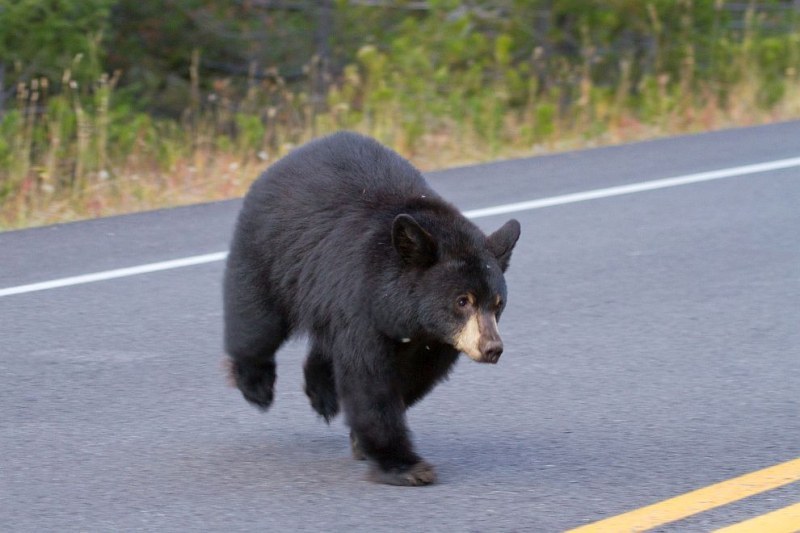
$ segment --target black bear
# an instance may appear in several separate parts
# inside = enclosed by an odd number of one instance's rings
[[[504,348],[496,324],[506,304],[505,272],[521,228],[513,219],[488,237],[429,187],[419,171],[403,158],[372,139],[344,131],[309,143],[276,162],[254,182],[245,198],[233,236],[224,279],[225,348],[231,359],[231,376],[246,399],[264,410],[272,403],[275,378],[275,352],[292,332],[308,332],[311,347],[304,365],[305,389],[314,410],[328,421],[342,408],[347,418],[354,458],[370,460],[369,478],[374,481],[398,485],[424,485],[436,481],[434,468],[415,454],[403,413],[449,373],[460,351],[479,362],[496,363]]]

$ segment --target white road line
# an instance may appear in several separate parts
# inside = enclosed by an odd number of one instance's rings
[[[586,201],[673,187],[702,182],[796,167],[800,167],[800,157],[797,157],[692,174],[563,195],[466,211],[463,215],[473,219]],[[214,253],[94,273],[19,286],[0,289],[0,297],[33,292],[118,278],[225,260],[228,251]]]
[[[94,273],[13,287],[0,290],[0,297],[39,291],[106,280],[172,269],[224,260],[229,253],[226,251],[148,264]]]
[[[570,194],[468,211],[464,212],[467,217],[477,218],[566,204],[672,187],[751,174],[796,167],[800,166],[800,157],[755,164],[661,179]]]

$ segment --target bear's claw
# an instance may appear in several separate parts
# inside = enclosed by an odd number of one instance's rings
[[[368,479],[373,482],[399,486],[422,486],[435,483],[437,478],[434,467],[428,463],[422,460],[408,467],[404,468],[397,468],[385,471],[376,465],[371,465],[368,475]]]

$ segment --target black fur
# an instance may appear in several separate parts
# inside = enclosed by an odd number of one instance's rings
[[[343,409],[351,429],[354,457],[365,456],[372,461],[371,479],[381,482],[408,486],[434,482],[434,469],[414,452],[405,421],[404,411],[445,378],[459,356],[452,339],[466,322],[462,295],[471,294],[472,312],[499,317],[507,297],[503,274],[519,234],[519,224],[512,220],[489,237],[431,190],[419,172],[404,159],[369,138],[350,133],[340,133],[307,144],[276,163],[254,183],[244,201],[232,242],[224,281],[225,347],[232,360],[232,375],[245,398],[264,410],[272,403],[275,377],[275,352],[292,332],[308,332],[311,348],[304,369],[307,393],[313,407],[327,422]],[[484,360],[495,362],[501,347]]]

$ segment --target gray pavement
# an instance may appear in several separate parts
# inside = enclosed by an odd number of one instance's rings
[[[365,466],[350,459],[346,429],[339,419],[328,427],[314,415],[302,391],[303,338],[293,341],[280,351],[276,401],[269,413],[259,414],[226,385],[221,365],[221,262],[0,298],[0,531],[561,531],[800,456],[800,168],[794,168],[516,213],[524,229],[508,274],[509,303],[500,326],[506,349],[496,368],[461,360],[452,378],[412,410],[408,418],[420,453],[439,468],[440,484],[422,489],[379,486],[363,481]],[[800,123],[794,122],[448,170],[428,175],[434,188],[465,210],[784,158],[800,156]],[[240,202],[232,201],[0,234],[0,288],[224,250]],[[779,490],[662,527],[658,531],[705,531],[800,501],[800,483]],[[487,231],[500,226],[509,215],[477,220]]]

